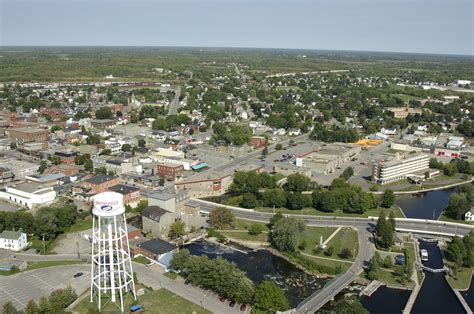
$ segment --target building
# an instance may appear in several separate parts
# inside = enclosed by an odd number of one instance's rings
[[[176,194],[174,193],[170,193],[162,188],[157,191],[157,192],[152,194],[148,196],[148,205],[151,206],[157,206],[161,208],[166,210],[166,211],[175,213],[176,211]]]
[[[24,249],[28,246],[27,238],[27,234],[20,231],[12,231],[4,230],[0,235],[0,249],[5,249],[17,252],[18,251],[20,251]]]
[[[174,223],[177,215],[162,208],[157,206],[148,206],[141,212],[142,218],[142,231],[147,234],[150,234],[154,236],[167,235],[167,234],[172,223]]]
[[[0,197],[14,203],[30,208],[30,209],[36,206],[43,206],[53,202],[56,197],[56,193],[52,187],[43,186],[35,183],[22,182],[24,183],[17,184],[13,186],[7,186],[0,190]]]
[[[56,165],[51,168],[52,172],[60,172],[64,174],[64,175],[68,177],[73,176],[79,173],[80,167],[76,165]]]
[[[103,119],[101,120],[92,120],[91,122],[91,126],[92,128],[103,129],[108,129],[116,127],[117,124],[115,120],[109,119]]]
[[[43,142],[47,142],[49,138],[49,130],[45,129],[33,128],[26,127],[28,128],[19,128],[9,129],[8,132],[9,138],[13,141],[21,143]]]
[[[40,167],[39,163],[31,163],[26,161],[14,159],[7,159],[5,160],[1,160],[0,163],[0,167],[6,168],[10,170],[16,180],[25,178],[25,176],[31,175],[38,174],[39,168]]]
[[[54,156],[59,157],[60,159],[61,164],[71,165],[75,163],[75,157],[79,154],[75,151],[58,151],[54,153]]]
[[[421,115],[422,113],[422,109],[420,108],[399,107],[398,107],[387,107],[386,110],[392,113],[394,118],[399,119],[404,119],[408,117],[408,115],[417,115],[415,114]]]
[[[175,183],[175,191],[187,191],[190,197],[201,197],[214,196],[221,195],[227,192],[232,182],[232,175],[230,174],[220,176],[216,174],[215,176],[209,175],[209,178],[200,179],[196,180],[197,179],[181,182]]]
[[[91,190],[89,191],[94,194],[105,192],[108,191],[110,187],[117,185],[121,183],[120,179],[118,176],[114,176],[103,174],[99,174],[83,182],[83,188],[87,190]]]
[[[94,169],[101,168],[105,168],[107,172],[112,172],[118,175],[122,174],[137,171],[135,170],[141,171],[141,166],[137,165],[134,165],[132,159],[123,158],[119,158],[110,156],[102,155],[104,156],[94,156],[90,159],[92,160]]]
[[[472,208],[467,212],[465,214],[465,221],[472,222],[474,222],[474,208]]]
[[[327,174],[332,173],[337,169],[341,168],[343,164],[357,157],[361,151],[361,146],[353,144],[337,143],[333,143],[318,148],[297,157],[295,163],[297,167],[303,167],[310,168],[312,172],[320,174]]]
[[[429,155],[420,154],[403,159],[398,159],[387,161],[380,161],[373,164],[372,175],[372,181],[380,184],[384,184],[404,179],[410,176],[416,175],[417,171],[418,173],[429,170]]]
[[[157,164],[157,173],[159,176],[164,178],[170,180],[174,181],[176,178],[184,176],[183,175],[184,169],[183,165],[179,164],[169,163],[165,162],[161,162]]]
[[[129,205],[133,208],[137,206],[140,201],[141,197],[140,193],[140,189],[130,186],[120,184],[111,187],[107,190],[112,191],[123,195],[123,200],[125,205]]]
[[[142,255],[149,259],[154,261],[162,266],[167,270],[169,268],[173,255],[173,253],[178,251],[178,247],[171,243],[165,241],[157,238],[141,243],[137,244],[133,249],[133,256]]]
[[[254,149],[257,149],[263,147],[267,144],[265,137],[261,136],[252,136],[250,139],[250,143]]]
[[[182,165],[184,170],[187,171],[193,170],[192,169],[192,168],[200,163],[200,161],[196,159],[174,158],[165,158],[158,160],[162,163],[167,163],[171,164]]]
[[[435,147],[434,152],[435,155],[439,156],[452,158],[456,158],[460,157],[461,153],[461,149],[459,148],[438,147],[437,147]]]

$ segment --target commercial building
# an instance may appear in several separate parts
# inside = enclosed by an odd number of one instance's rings
[[[393,117],[397,119],[404,119],[408,117],[408,115],[417,115],[415,114],[421,115],[422,113],[422,109],[420,108],[399,107],[398,107],[387,107],[386,110],[392,113]]]
[[[187,171],[189,171],[193,169],[191,168],[199,164],[200,162],[199,160],[180,158],[164,158],[159,160],[161,164],[162,163],[166,163],[171,164],[182,165],[184,170]]]
[[[25,178],[25,176],[37,174],[39,170],[39,163],[34,164],[26,161],[14,159],[3,159],[5,160],[0,160],[0,167],[6,168],[10,170],[16,180]]]
[[[157,173],[159,176],[169,180],[176,180],[176,178],[184,176],[183,175],[184,169],[183,165],[179,164],[169,163],[165,162],[161,162],[157,164]]]
[[[177,215],[173,212],[168,211],[158,206],[149,206],[142,210],[142,231],[147,234],[150,234],[154,236],[167,235],[170,227],[177,217]]]
[[[30,209],[36,206],[43,206],[48,204],[54,201],[56,197],[56,193],[52,187],[43,186],[35,183],[22,182],[24,183],[17,184],[13,186],[8,186],[0,190],[0,197],[14,203],[30,208]]]
[[[137,206],[140,201],[141,196],[140,193],[140,189],[130,186],[120,184],[111,187],[107,190],[112,191],[123,195],[123,200],[125,205],[129,205],[133,208]]]
[[[137,246],[132,248],[133,256],[142,255],[154,261],[162,266],[167,270],[169,268],[173,255],[173,253],[178,251],[178,247],[171,243],[165,241],[157,238],[141,243],[137,244]]]
[[[105,168],[107,172],[112,172],[118,175],[122,174],[136,171],[141,172],[141,166],[134,164],[132,159],[124,158],[120,158],[109,156],[94,156],[90,159],[92,160],[94,169],[101,168]]]
[[[26,248],[28,244],[27,239],[27,234],[20,231],[12,231],[4,230],[0,235],[0,249],[5,249],[17,252]]]
[[[353,144],[339,143],[334,143],[323,146],[297,157],[295,163],[297,167],[305,167],[311,169],[312,172],[319,174],[328,174],[333,172],[337,169],[342,167],[343,164],[358,156],[361,151],[361,146]]]
[[[187,181],[175,183],[175,191],[187,191],[190,197],[202,197],[215,196],[223,194],[227,192],[232,182],[232,174],[222,175],[215,175],[209,174],[206,178],[200,179],[195,179]]]
[[[31,128],[28,127],[24,128],[14,128],[8,130],[8,135],[11,140],[17,142],[22,143],[43,142],[47,142],[49,138],[49,130],[45,129],[35,128]]]
[[[105,129],[114,128],[117,124],[118,123],[114,120],[108,119],[103,119],[101,120],[92,120],[91,122],[91,126],[92,128]]]
[[[380,161],[373,164],[372,175],[372,181],[380,184],[384,184],[404,179],[410,176],[420,174],[420,173],[429,169],[429,155],[420,154],[403,159],[398,159],[387,161]]]
[[[250,142],[253,148],[256,149],[261,148],[259,147],[264,147],[267,143],[265,137],[259,136],[254,136],[250,138]]]
[[[435,147],[434,152],[435,155],[439,156],[452,158],[456,158],[460,157],[461,153],[461,148],[457,148],[439,147]]]
[[[117,185],[121,183],[120,179],[118,176],[114,176],[102,174],[99,174],[83,182],[83,188],[87,190],[91,190],[89,191],[94,194],[105,192],[108,191],[110,187]]]
[[[62,164],[71,165],[75,163],[75,157],[79,154],[75,151],[58,151],[54,153],[54,157],[55,156],[60,158],[60,163]]]

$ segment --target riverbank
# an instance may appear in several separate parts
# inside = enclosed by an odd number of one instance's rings
[[[442,190],[451,188],[467,184],[470,184],[474,182],[474,179],[470,179],[464,181],[448,184],[434,187],[426,188],[414,186],[412,187],[417,188],[419,188],[415,190],[399,191],[393,190],[394,195],[404,195],[415,194],[426,193],[428,192]],[[367,191],[369,192],[378,195],[382,195],[385,191]]]

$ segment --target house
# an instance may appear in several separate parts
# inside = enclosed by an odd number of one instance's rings
[[[297,128],[290,128],[288,131],[288,135],[291,136],[299,136],[301,133],[301,129]]]
[[[120,184],[120,177],[103,174],[99,174],[83,182],[82,187],[87,190],[89,190],[94,194],[95,194],[108,191],[109,188],[116,185]]]
[[[7,186],[0,190],[0,198],[6,199],[8,201],[16,203],[20,205],[25,206],[31,209],[36,206],[41,206],[46,205],[54,201],[56,197],[56,193],[52,187],[48,187],[40,185],[36,183],[23,182],[12,186]]]
[[[137,206],[140,201],[141,196],[140,193],[140,189],[130,186],[120,184],[118,185],[114,185],[107,190],[118,193],[123,195],[123,200],[125,205],[128,205],[134,208]]]
[[[173,244],[157,238],[150,240],[137,244],[137,246],[132,248],[133,256],[142,255],[154,261],[162,266],[167,270],[169,268],[173,255],[173,253],[178,251],[178,247]]]
[[[465,215],[465,221],[472,222],[474,222],[474,208],[471,208],[470,211],[466,212]]]
[[[5,249],[17,252],[22,250],[26,248],[28,244],[27,239],[27,234],[20,231],[12,231],[4,230],[0,235],[0,249]]]
[[[158,206],[152,206],[145,207],[142,212],[142,230],[144,233],[151,234],[154,236],[167,235],[170,227],[177,217],[178,216],[174,213],[166,210]]]
[[[384,135],[396,135],[397,133],[397,129],[395,128],[391,129],[387,128],[382,128],[381,131]]]

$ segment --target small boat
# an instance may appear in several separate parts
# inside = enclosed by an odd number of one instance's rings
[[[421,249],[420,252],[421,260],[424,261],[428,261],[428,253],[426,249]]]

